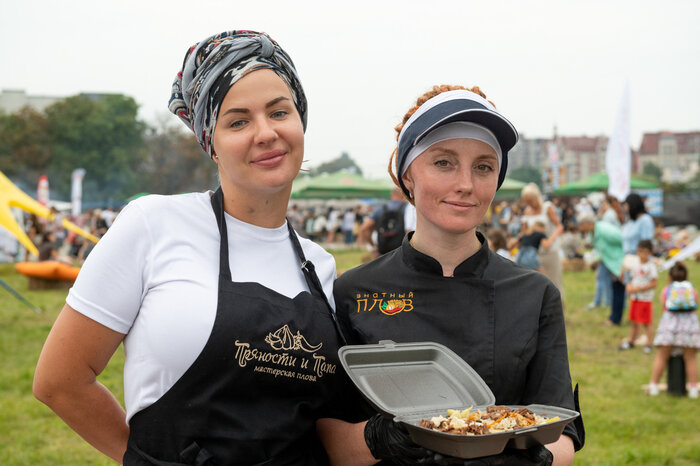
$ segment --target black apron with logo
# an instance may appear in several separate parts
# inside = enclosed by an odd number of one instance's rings
[[[289,235],[311,292],[303,292],[291,299],[258,283],[232,281],[229,265],[228,242],[221,187],[211,200],[220,231],[220,267],[217,311],[211,334],[202,352],[183,375],[157,402],[134,415],[130,421],[130,434],[124,465],[306,465],[327,464],[327,459],[315,433],[315,419],[329,415],[330,402],[337,393],[343,371],[336,354],[343,338],[313,266],[305,257],[296,235],[289,225]],[[274,264],[269,264],[271,274],[277,273]]]

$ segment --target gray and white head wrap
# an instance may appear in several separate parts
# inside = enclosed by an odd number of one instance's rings
[[[191,47],[186,54],[182,69],[177,75],[172,87],[169,110],[180,118],[194,133],[200,145],[209,156],[213,155],[211,143],[221,102],[232,85],[249,72],[263,68],[271,69],[284,80],[290,90],[305,131],[307,122],[307,101],[292,60],[282,48],[267,34],[253,31],[235,30],[213,35]]]

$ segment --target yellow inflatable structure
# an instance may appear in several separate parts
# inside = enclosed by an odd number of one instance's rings
[[[18,188],[0,171],[0,224],[16,237],[21,244],[30,252],[34,255],[38,257],[38,250],[23,230],[17,223],[11,212],[10,207],[16,207],[49,220],[54,220],[55,216],[51,210],[40,204]],[[66,219],[62,219],[62,226],[67,229],[97,244],[98,238],[74,224]]]

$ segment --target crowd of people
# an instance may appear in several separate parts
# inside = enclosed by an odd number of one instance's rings
[[[597,205],[589,201],[587,197],[555,197],[549,202],[543,200],[536,185],[528,185],[522,197],[494,202],[479,228],[489,239],[496,252],[517,262],[535,265],[530,267],[544,271],[538,259],[533,263],[532,250],[551,249],[554,245],[560,259],[585,259],[586,264],[596,266],[596,277],[600,283],[596,285],[595,297],[588,308],[611,306],[612,291],[606,280],[610,274],[597,266],[599,253],[591,252],[592,246],[591,238],[579,230],[579,220],[589,214],[596,218],[619,225],[625,222],[621,204],[614,198],[606,197]],[[394,193],[391,201],[374,200],[357,202],[347,207],[338,207],[334,201],[320,201],[311,207],[302,207],[295,202],[288,207],[287,216],[297,234],[330,248],[347,247],[358,247],[376,250],[378,241],[376,227],[386,206],[393,209],[407,208],[404,230],[411,231],[415,228],[415,212],[412,206]],[[66,230],[60,223],[65,216],[81,228],[99,238],[104,235],[123,206],[90,209],[75,217],[52,208],[55,218],[51,221],[30,214],[24,215],[24,228],[31,240],[39,249],[39,257],[33,259],[26,250],[19,251],[18,244],[3,247],[13,260],[65,260],[82,263],[95,245],[80,235]],[[653,219],[653,258],[664,258],[688,245],[692,235],[687,229],[667,230],[660,219]],[[546,219],[530,219],[526,198],[552,209],[555,215]]]
[[[116,217],[119,209],[108,207],[104,209],[90,209],[76,216],[57,210],[54,206],[50,208],[54,216],[52,220],[39,217],[34,214],[28,214],[23,217],[24,230],[29,238],[38,250],[38,256],[33,256],[15,240],[10,237],[3,244],[5,258],[12,261],[41,261],[52,260],[65,262],[71,265],[76,264],[82,264],[95,246],[94,242],[75,232],[66,230],[62,223],[63,218],[67,218],[85,232],[90,234],[99,239],[106,233]]]
[[[546,202],[536,185],[530,184],[519,198],[496,201],[485,217],[479,228],[496,246],[494,250],[516,261],[532,264],[531,250],[554,250],[560,260],[580,259],[582,263],[597,269],[596,276],[604,285],[607,274],[598,270],[599,253],[593,251],[592,238],[579,230],[579,219],[592,215],[594,219],[609,222],[621,227],[626,222],[622,203],[610,196],[603,196],[599,203],[592,202],[585,196],[554,197]],[[380,200],[358,201],[348,207],[338,207],[331,201],[310,207],[302,207],[298,204],[291,204],[287,216],[299,235],[331,248],[342,246],[376,248],[377,234],[373,228],[379,220],[377,213],[382,211],[387,204],[395,209],[406,204],[410,213],[412,206],[398,197],[389,202]],[[683,228],[668,230],[661,219],[653,219],[652,258],[665,258],[688,245],[694,231]],[[612,293],[606,285],[596,286],[595,297],[589,308],[610,306]],[[406,230],[411,231],[415,225],[415,212],[413,218],[406,221]],[[546,218],[531,218],[542,213],[540,205],[544,207]],[[530,268],[545,270],[539,263]],[[528,201],[536,206],[528,208]]]

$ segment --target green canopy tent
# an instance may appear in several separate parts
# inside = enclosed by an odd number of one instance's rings
[[[522,189],[527,183],[509,178],[505,178],[501,186],[498,190],[495,195],[495,199],[505,199],[516,198],[520,196]]]
[[[609,185],[609,179],[607,173],[601,172],[588,177],[562,186],[553,191],[555,195],[580,195],[598,191],[606,191]],[[656,189],[659,187],[654,183],[638,177],[632,176],[630,180],[630,189],[634,190],[643,189]]]
[[[358,174],[342,171],[330,174],[324,174],[313,177],[298,177],[294,182],[291,195],[291,199],[359,199],[363,198],[390,199],[391,191],[394,185],[390,179],[383,179],[377,180],[367,179]]]

